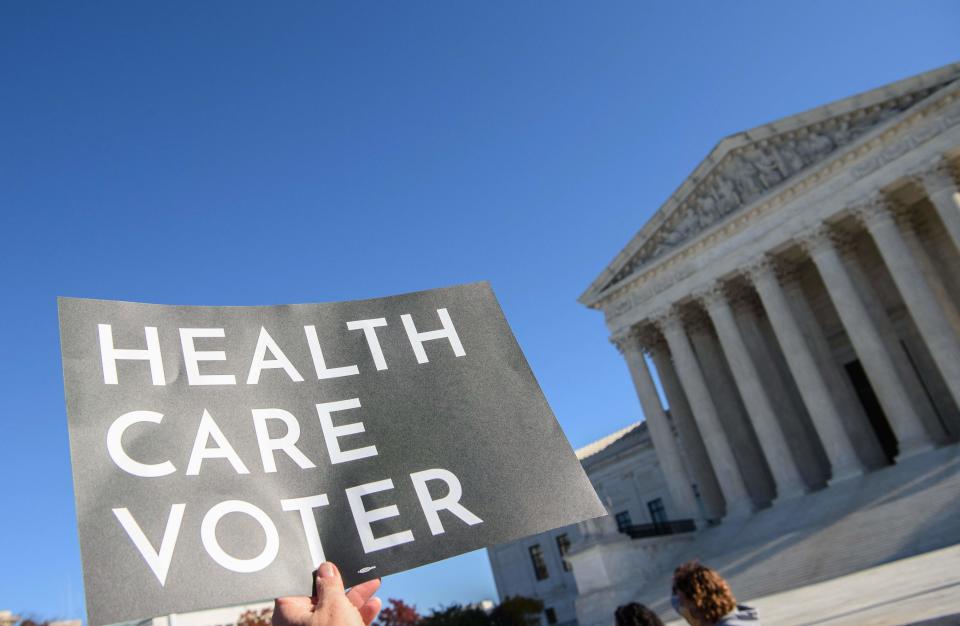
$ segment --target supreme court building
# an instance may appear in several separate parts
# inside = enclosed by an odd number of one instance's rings
[[[616,605],[639,600],[666,614],[671,569],[684,560],[696,557],[726,573],[741,599],[759,598],[960,543],[960,305],[960,67],[957,63],[727,137],[706,157],[581,296],[580,303],[603,312],[610,335],[629,367],[663,482],[665,516],[670,520],[692,520],[697,530],[674,533],[667,524],[662,537],[631,538],[609,520],[578,525],[566,557],[572,568],[576,619],[582,626],[608,624]],[[654,379],[659,379],[667,407],[662,404]]]
[[[627,361],[679,517],[698,516],[690,484],[699,484],[710,520],[738,516],[959,440],[960,434],[960,208],[955,167],[960,145],[960,63],[723,139],[580,298],[585,305],[603,311],[612,337]],[[655,387],[646,355],[650,357],[663,386],[679,436],[674,439]],[[692,462],[692,476],[678,463],[680,446]]]

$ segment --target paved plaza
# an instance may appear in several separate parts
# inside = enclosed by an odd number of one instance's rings
[[[792,506],[795,514],[801,510],[832,510],[802,528],[787,526],[786,515],[774,510],[762,512],[738,529],[740,536],[751,535],[756,538],[741,550],[724,551],[720,533],[709,531],[683,551],[683,557],[698,557],[727,576],[739,600],[760,608],[763,624],[835,626],[852,625],[898,626],[946,616],[955,616],[933,624],[960,624],[960,455],[960,447],[953,445],[829,490],[798,498]],[[669,572],[662,572],[662,594],[655,588],[641,600],[651,604],[665,618],[676,617],[668,604]],[[779,525],[784,525],[780,538],[765,535]]]
[[[847,626],[897,626],[920,623],[941,626],[960,624],[960,545],[890,563],[824,582],[752,600],[750,604],[758,608],[764,625]],[[667,626],[684,626],[683,620],[673,620]]]

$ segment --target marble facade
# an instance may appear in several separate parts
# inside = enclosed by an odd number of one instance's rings
[[[669,616],[669,574],[680,561],[704,557],[724,570],[747,596],[786,591],[956,542],[960,532],[948,502],[960,456],[960,94],[960,62],[728,137],[699,165],[580,297],[581,304],[603,312],[611,339],[626,360],[645,419],[645,464],[656,463],[656,486],[670,520],[694,519],[697,531],[631,539],[615,523],[616,506],[607,506],[612,516],[556,531],[574,538],[566,558],[573,568],[551,582],[533,580],[528,547],[553,543],[551,532],[489,549],[500,595],[528,594],[564,608],[561,621],[590,626],[609,624],[616,605],[639,600]],[[857,535],[865,525],[890,542]],[[889,518],[872,518],[870,511],[884,509]],[[878,496],[893,491],[901,495],[889,501]]]
[[[960,199],[957,170],[960,154],[960,64],[955,64],[724,139],[579,299],[587,306],[604,312],[610,334],[630,369],[658,456],[680,517],[698,517],[692,486],[698,486],[706,506],[701,524],[742,516],[958,440],[960,431]],[[674,422],[670,424],[654,385],[654,374],[662,381]],[[691,462],[679,464],[680,450]]]

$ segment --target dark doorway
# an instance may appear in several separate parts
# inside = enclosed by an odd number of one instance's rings
[[[890,464],[894,463],[898,450],[898,446],[896,437],[862,366],[859,360],[855,360],[843,365],[851,381],[862,406],[877,437],[882,449]]]

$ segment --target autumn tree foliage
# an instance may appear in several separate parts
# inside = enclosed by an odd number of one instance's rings
[[[399,599],[389,598],[388,600],[389,606],[384,607],[380,612],[377,619],[378,626],[415,626],[421,622],[421,617],[414,606],[411,606]]]
[[[541,623],[539,617],[543,607],[543,602],[537,599],[520,596],[508,597],[491,611],[490,620],[492,626],[537,626]]]
[[[425,616],[419,626],[490,626],[490,621],[489,617],[485,611],[479,608],[455,604],[444,608],[434,609],[429,616]]]
[[[502,603],[491,610],[487,611],[475,605],[470,606],[454,605],[432,611],[430,615],[424,616],[417,626],[540,626],[540,614],[543,609],[543,604],[540,600],[518,596],[506,598]]]
[[[49,623],[56,620],[49,619],[45,619],[35,616],[29,616],[23,618],[18,622],[17,626],[48,626]]]
[[[49,626],[52,622],[65,621],[61,618],[55,617],[41,617],[35,614],[28,614],[21,617],[10,615],[9,612],[0,612],[0,618],[4,618],[8,617],[13,619],[12,622],[7,619],[0,619],[0,624],[7,624],[19,626]],[[2,613],[7,613],[7,615],[2,615]]]
[[[271,626],[273,609],[269,607],[258,610],[247,610],[241,614],[237,622],[237,626]]]
[[[543,604],[540,600],[519,596],[507,598],[491,610],[485,610],[476,605],[462,605],[456,604],[432,610],[427,616],[421,616],[414,607],[399,599],[393,598],[387,600],[388,605],[381,610],[373,626],[539,626]],[[271,626],[272,608],[265,608],[260,610],[249,610],[242,613],[237,622],[237,626]],[[18,625],[21,626],[45,626],[39,623]]]

